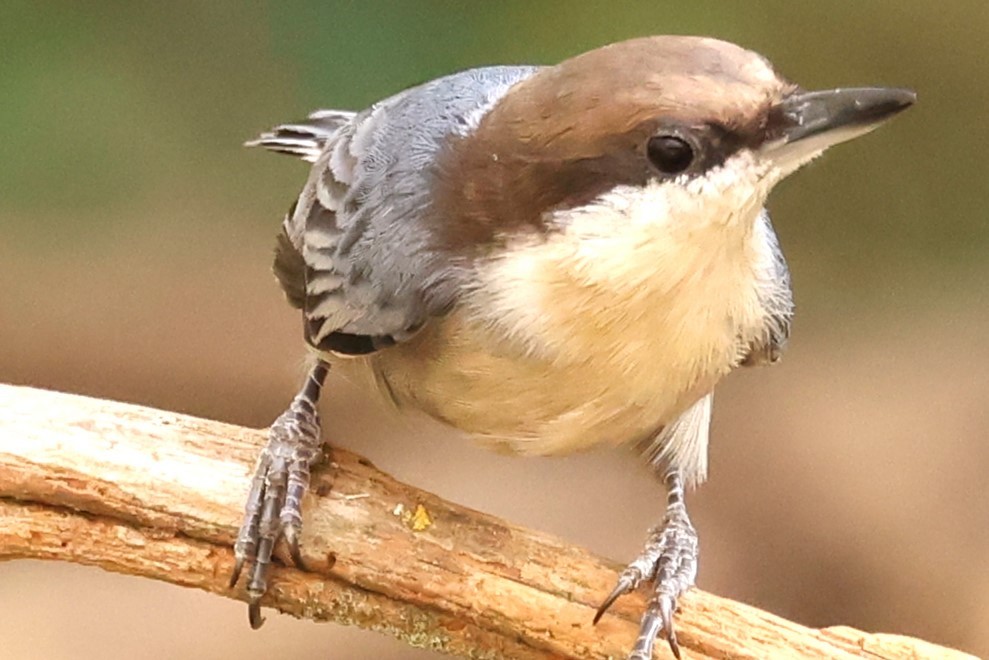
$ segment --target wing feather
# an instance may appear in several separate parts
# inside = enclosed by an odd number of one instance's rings
[[[309,115],[306,120],[280,125],[262,134],[253,140],[246,142],[245,146],[260,146],[275,152],[296,156],[307,162],[315,162],[323,150],[328,139],[341,127],[354,118],[355,112],[332,110],[317,110]]]
[[[430,224],[422,221],[423,210],[428,208],[434,173],[431,166],[450,133],[468,131],[510,86],[534,73],[533,67],[493,67],[454,74],[402,92],[357,114],[340,111],[318,111],[304,121],[280,125],[251,143],[314,162],[306,185],[284,223],[276,251],[275,272],[290,302],[303,309],[306,340],[319,350],[350,354],[368,353],[412,337],[430,317],[449,309],[452,287],[441,284],[456,271],[434,250]]]

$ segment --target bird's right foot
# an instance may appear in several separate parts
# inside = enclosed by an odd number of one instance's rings
[[[231,589],[235,586],[245,565],[249,563],[247,588],[250,626],[257,629],[264,621],[260,613],[260,600],[267,590],[270,565],[275,544],[283,535],[294,562],[299,568],[304,568],[299,546],[299,537],[302,525],[301,503],[309,484],[311,466],[321,458],[320,423],[317,406],[320,391],[328,370],[325,362],[318,362],[310,372],[305,384],[290,406],[270,427],[268,443],[260,454],[245,507],[245,516],[234,547],[235,563],[230,582]]]

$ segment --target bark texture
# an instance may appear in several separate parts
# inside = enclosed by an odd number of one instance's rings
[[[448,502],[393,479],[359,456],[334,448],[331,461],[314,472],[312,493],[306,502],[302,551],[310,572],[292,568],[283,547],[264,604],[295,616],[350,624],[391,634],[413,645],[473,658],[621,658],[632,647],[645,599],[639,593],[622,598],[597,626],[590,625],[596,606],[615,584],[617,565],[557,539]],[[243,587],[226,587],[233,563],[232,548],[256,455],[265,440],[265,432],[142,407],[10,385],[0,385],[0,559],[35,558],[71,561],[198,588],[230,598],[244,599]],[[972,658],[966,654],[908,637],[867,633],[845,627],[811,629],[743,604],[695,590],[683,598],[677,624],[683,655],[692,658],[826,657],[831,658]],[[669,657],[668,647],[657,643],[657,657]]]

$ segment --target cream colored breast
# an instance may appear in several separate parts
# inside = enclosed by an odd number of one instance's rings
[[[602,442],[629,442],[657,431],[706,393],[740,361],[742,349],[763,329],[765,314],[757,295],[755,266],[760,256],[751,231],[764,197],[721,189],[717,209],[701,203],[704,194],[674,199],[680,188],[618,189],[591,204],[556,218],[561,231],[521,239],[479,268],[473,288],[465,294],[458,309],[407,344],[382,352],[371,359],[380,382],[400,404],[416,407],[459,428],[524,453],[559,453]]]

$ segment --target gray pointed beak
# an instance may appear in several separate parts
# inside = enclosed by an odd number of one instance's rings
[[[792,93],[781,101],[772,114],[763,151],[786,174],[791,172],[829,147],[865,134],[912,105],[916,100],[916,93],[909,89],[895,88],[842,88],[830,90]]]
[[[778,107],[781,115],[783,135],[788,143],[825,133],[853,129],[871,129],[912,105],[916,100],[916,94],[912,90],[897,88],[850,88],[798,93],[790,95]]]

